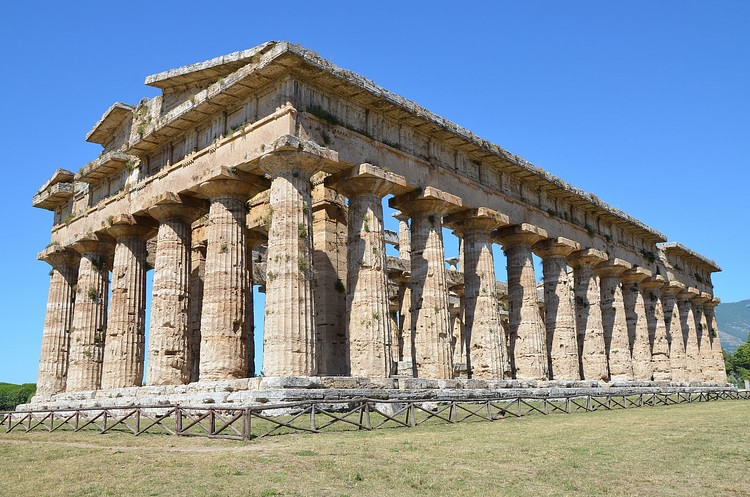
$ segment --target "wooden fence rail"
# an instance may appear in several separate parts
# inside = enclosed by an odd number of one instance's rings
[[[137,436],[146,433],[242,440],[248,440],[288,433],[318,433],[331,431],[364,430],[465,422],[493,421],[530,415],[544,415],[664,406],[687,403],[727,400],[750,400],[750,390],[737,391],[654,393],[629,395],[603,394],[599,395],[547,397],[522,397],[487,399],[443,399],[383,400],[363,398],[343,400],[292,402],[240,408],[223,407],[154,406],[64,409],[0,413],[0,425],[6,433],[14,431],[92,431],[100,433],[121,432]]]

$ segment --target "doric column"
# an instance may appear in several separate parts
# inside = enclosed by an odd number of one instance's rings
[[[99,235],[90,234],[78,239],[72,246],[81,256],[78,273],[77,292],[70,335],[69,364],[66,391],[96,390],[100,388],[104,344],[106,333],[106,323],[109,271],[112,256],[113,244],[111,240]]]
[[[311,194],[310,180],[312,175],[322,168],[322,158],[313,151],[306,152],[295,150],[276,152],[263,156],[260,163],[263,170],[272,177],[270,196],[271,221],[268,238],[266,292],[264,335],[264,375],[269,376],[312,376],[317,374],[316,337],[313,285]]]
[[[402,192],[407,186],[403,177],[390,173],[370,164],[360,164],[348,172],[331,178],[331,186],[349,197],[348,212],[348,255],[346,315],[346,328],[349,340],[349,359],[352,376],[377,377],[390,377],[393,360],[390,347],[391,339],[387,272],[384,237],[382,199],[386,194]]]
[[[199,381],[200,348],[201,334],[200,329],[201,325],[202,305],[205,273],[206,241],[202,240],[196,241],[192,239],[191,264],[191,271],[189,281],[190,286],[189,290],[190,300],[189,306],[190,310],[190,337],[188,345],[190,361],[190,382],[195,382]]]
[[[600,280],[602,322],[610,376],[610,381],[633,381],[633,370],[629,336],[622,289],[620,282],[620,275],[633,266],[629,263],[621,259],[616,258],[598,265],[596,270]]]
[[[190,288],[191,254],[191,223],[200,216],[202,210],[196,207],[195,203],[170,192],[159,197],[148,210],[149,215],[159,222],[156,244],[148,350],[148,367],[146,377],[146,385],[174,385],[185,384],[193,380],[190,341],[192,335],[190,307],[191,299]]]
[[[575,252],[568,259],[574,270],[574,286],[576,318],[576,332],[578,340],[578,351],[580,355],[581,373],[582,379],[591,380],[608,381],[609,377],[606,348],[602,318],[601,301],[601,291],[599,281],[594,269],[599,264],[608,260],[607,254],[601,251],[589,248]]]
[[[112,271],[111,296],[107,321],[107,327],[102,370],[101,389],[141,386],[143,382],[145,351],[146,272],[146,239],[153,234],[153,228],[137,223],[131,215],[120,215],[113,219],[112,224],[107,231],[116,241]]]
[[[461,208],[461,202],[459,198],[431,187],[427,187],[422,190],[394,197],[390,201],[391,206],[400,210],[411,217],[411,237],[412,329],[415,361],[414,365],[416,376],[427,378],[452,378],[453,373],[449,316],[448,309],[448,294],[442,233],[442,216]]]
[[[410,260],[411,246],[411,235],[408,216],[400,212],[396,212],[392,214],[399,222],[399,258],[401,259]]]
[[[651,271],[639,267],[635,267],[621,275],[622,284],[628,331],[630,337],[634,379],[650,381],[653,375],[651,363],[651,356],[648,327],[646,317],[645,304],[640,285],[642,281],[652,276]]]
[[[411,297],[412,293],[412,288],[410,272],[405,272],[396,276],[395,279],[399,286],[399,293],[398,297],[399,305],[399,341],[400,349],[399,362],[403,362],[409,369],[408,371],[398,370],[399,375],[413,374],[413,365],[416,361],[414,354],[412,335],[411,331],[412,327]]]
[[[684,284],[673,280],[666,283],[661,290],[661,296],[664,321],[669,347],[669,358],[671,378],[671,382],[684,382],[688,381],[685,344],[680,317],[680,312],[676,305],[676,296],[686,288]]]
[[[706,379],[715,382],[721,385],[727,384],[727,379],[720,339],[718,327],[715,314],[715,307],[720,304],[720,299],[713,297],[704,303],[704,309],[708,324],[708,335],[707,346],[710,347],[710,353],[706,351],[707,356],[709,354],[712,359],[711,364],[713,366],[711,378]]]
[[[203,183],[199,186],[199,192],[210,200],[208,220],[206,257],[201,322],[201,334],[199,376],[201,381],[213,381],[249,377],[249,345],[247,311],[249,283],[246,237],[246,201],[265,187],[265,182],[259,177],[246,177],[231,173]]]
[[[350,371],[349,358],[349,346],[345,320],[347,301],[346,289],[347,275],[347,237],[348,237],[346,200],[344,196],[323,183],[326,173],[316,173],[312,179],[312,224],[313,266],[315,270],[314,298],[317,366],[318,375],[348,375]]]
[[[254,376],[258,375],[257,367],[255,359],[256,353],[255,339],[256,339],[255,315],[254,310],[254,287],[255,283],[260,284],[259,278],[255,265],[256,261],[252,253],[267,243],[267,235],[257,230],[248,230],[246,237],[247,257],[248,286],[247,297],[247,318],[248,340],[248,350],[249,362],[248,371],[250,376]]]
[[[38,255],[38,259],[47,262],[52,268],[50,272],[50,283],[42,339],[41,353],[37,383],[37,394],[43,395],[59,393],[65,391],[68,363],[69,336],[73,315],[73,308],[79,261],[78,254],[64,249],[58,245],[53,245]]]
[[[548,365],[546,357],[546,333],[538,308],[536,286],[531,246],[548,236],[545,230],[525,223],[500,229],[496,234],[507,257],[508,281],[509,319],[510,347],[509,356],[514,378],[523,379],[548,379]]]
[[[700,296],[700,290],[689,286],[687,289],[677,294],[677,303],[680,315],[680,322],[685,343],[685,361],[687,381],[691,383],[699,383],[703,380],[701,359],[698,342],[696,321],[692,299]]]
[[[567,268],[567,257],[573,252],[580,249],[580,244],[571,240],[559,237],[541,241],[534,246],[534,251],[542,258],[543,266],[544,295],[547,354],[550,379],[560,379],[575,380],[580,379],[579,359],[571,285]]]
[[[641,290],[643,294],[651,355],[652,376],[654,381],[671,381],[671,367],[669,359],[669,347],[661,300],[661,288],[667,283],[662,275],[656,275],[641,282]]]
[[[481,208],[454,215],[446,219],[446,224],[458,226],[463,234],[463,262],[461,266],[464,274],[464,330],[463,335],[467,369],[470,378],[503,379],[503,374],[509,367],[505,347],[505,337],[497,305],[497,288],[492,245],[491,232],[495,229],[509,224],[508,217],[488,208]]]
[[[704,352],[704,345],[707,340],[708,324],[705,314],[703,304],[712,298],[707,292],[702,292],[697,296],[692,299],[694,317],[696,321],[697,341],[701,367],[701,382],[709,381],[712,376],[712,367],[711,363],[710,350]]]

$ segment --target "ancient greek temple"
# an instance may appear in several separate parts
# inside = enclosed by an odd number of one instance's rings
[[[58,168],[33,198],[33,206],[54,212],[50,245],[37,256],[52,267],[38,378],[38,395],[49,398],[78,392],[209,384],[256,377],[254,335],[263,333],[263,378],[365,378],[393,386],[406,380],[475,381],[596,382],[603,384],[649,382],[667,385],[726,385],[726,380],[717,325],[711,273],[721,270],[714,262],[614,208],[495,145],[352,72],[339,68],[308,50],[286,42],[272,43],[146,77],[146,83],[163,93],[134,105],[113,103],[85,138],[103,147],[100,156],[74,172]],[[265,293],[264,329],[254,329],[253,287]],[[459,254],[445,254],[443,235],[447,228],[460,240]],[[496,270],[492,246],[500,245],[507,259],[507,274]],[[147,271],[154,271],[150,305],[146,305]],[[396,210],[395,219],[384,219],[384,205]],[[541,259],[542,275],[535,274],[534,257]],[[400,229],[385,230],[386,221]]]

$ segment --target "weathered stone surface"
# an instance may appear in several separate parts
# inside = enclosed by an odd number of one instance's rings
[[[686,371],[687,381],[694,383],[702,381],[703,377],[697,334],[697,330],[695,314],[692,299],[699,296],[700,292],[695,288],[690,287],[677,294],[677,303],[680,316],[681,332],[685,343]]]
[[[712,358],[711,365],[713,368],[711,377],[706,377],[706,381],[713,381],[720,385],[727,385],[727,378],[720,340],[719,332],[715,314],[715,308],[721,301],[717,298],[713,298],[704,302],[704,308],[708,324],[708,342],[705,347],[710,348],[710,352],[704,348],[704,355],[708,355]]]
[[[347,249],[347,209],[344,196],[323,184],[323,178],[328,174],[320,173],[313,176],[312,205],[312,223],[313,265],[315,273],[314,297],[317,365],[319,375],[346,375],[350,370],[349,355],[349,341],[346,329],[346,320],[341,318],[346,315]]]
[[[632,267],[630,263],[617,258],[597,266],[597,272],[600,278],[602,321],[610,375],[610,380],[614,382],[633,381],[633,369],[630,343],[622,287],[620,280],[621,274]]]
[[[447,221],[460,226],[463,233],[463,260],[461,264],[464,274],[464,338],[466,346],[466,364],[471,378],[502,379],[506,372],[510,372],[510,365],[505,348],[505,334],[502,326],[497,304],[498,298],[491,235],[492,230],[508,224],[508,217],[490,209],[480,208],[453,216]]]
[[[73,247],[81,256],[78,273],[78,279],[70,337],[69,363],[66,387],[66,391],[95,390],[100,388],[104,343],[106,335],[106,321],[109,273],[113,246],[111,240],[91,235],[87,235],[76,241]]]
[[[75,252],[65,250],[54,244],[39,255],[39,259],[49,263],[52,268],[50,272],[50,284],[45,317],[38,377],[37,382],[37,395],[44,395],[53,394],[65,391],[68,365],[69,335],[71,329],[76,282],[78,273],[79,256]]]
[[[116,240],[112,270],[111,299],[110,298],[101,382],[101,389],[107,389],[134,386],[141,386],[143,381],[145,350],[146,276],[146,238],[154,232],[150,226],[137,225],[135,220],[128,215],[113,220],[113,225],[107,230]]]
[[[190,355],[189,342],[192,334],[190,328],[190,318],[191,222],[203,212],[175,195],[166,194],[156,200],[148,212],[159,222],[157,237],[148,349],[148,367],[145,381],[149,385],[175,385],[187,383],[192,379],[193,366]]]
[[[685,285],[675,281],[669,281],[662,289],[661,293],[664,321],[669,343],[669,352],[671,379],[674,382],[688,382],[686,358],[685,342],[682,330],[680,311],[676,304],[676,298],[679,293],[685,290]]]
[[[622,287],[628,331],[630,339],[634,379],[648,381],[652,379],[653,373],[651,363],[651,355],[644,299],[640,286],[642,281],[653,276],[650,271],[639,267],[635,267],[621,275]]]
[[[208,218],[207,241],[201,325],[201,335],[199,377],[201,381],[207,380],[212,381],[234,378],[243,378],[249,376],[249,367],[248,306],[248,292],[251,292],[246,243],[246,214],[245,203],[266,185],[259,177],[244,178],[231,176],[201,183],[200,192],[211,200]]]
[[[297,154],[283,151],[267,154],[260,162],[265,171],[272,176],[270,203],[272,216],[268,239],[264,344],[264,374],[270,376],[309,376],[317,374],[316,338],[313,291],[311,191],[310,182],[311,175],[321,169],[321,157],[314,154]]]
[[[607,254],[601,251],[593,249],[586,249],[572,253],[569,260],[574,270],[575,303],[576,317],[576,328],[581,368],[581,378],[587,380],[596,380],[607,381],[609,376],[600,300],[601,292],[598,278],[594,270],[595,266],[607,260]]]
[[[382,199],[386,194],[403,192],[407,187],[404,178],[387,172],[370,164],[362,164],[335,179],[336,188],[348,195],[349,201],[348,272],[346,310],[346,319],[349,342],[349,357],[351,375],[385,378],[391,374],[393,360],[391,349],[390,305],[388,296],[386,259],[383,229],[383,218]]]
[[[563,379],[576,380],[580,379],[579,355],[573,304],[572,286],[567,268],[567,257],[573,252],[580,249],[580,244],[571,240],[558,237],[539,242],[533,248],[542,259],[543,267],[545,316],[548,363],[550,379],[559,380]]]
[[[442,217],[462,206],[460,200],[456,197],[428,186],[422,191],[402,195],[391,199],[391,206],[409,215],[411,219],[411,274],[412,292],[411,305],[412,319],[411,328],[415,375],[425,378],[451,378],[453,374],[448,309],[448,292],[442,234]]]
[[[536,295],[536,285],[531,246],[547,237],[547,233],[534,225],[523,224],[500,229],[496,235],[502,244],[507,257],[508,273],[509,324],[510,342],[510,359],[514,379],[548,379],[548,364],[546,358],[546,332],[539,313]]]
[[[669,347],[666,326],[663,313],[663,306],[661,300],[661,289],[666,282],[663,276],[657,275],[645,280],[640,284],[644,300],[651,352],[651,361],[653,381],[671,381],[671,367],[669,357]]]
[[[200,360],[201,321],[205,274],[206,240],[195,240],[195,237],[191,237],[192,241],[190,283],[190,296],[189,300],[190,316],[190,337],[188,346],[190,361],[190,381],[195,382],[199,380]]]

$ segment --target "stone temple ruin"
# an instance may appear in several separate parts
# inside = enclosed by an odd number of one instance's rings
[[[260,392],[327,389],[392,392],[413,389],[495,391],[510,387],[652,385],[671,387],[727,386],[710,277],[718,265],[631,217],[462,128],[296,45],[271,41],[255,48],[150,76],[145,81],[163,93],[133,106],[115,102],[85,138],[104,147],[100,156],[75,173],[59,168],[33,198],[33,206],[53,211],[52,242],[38,257],[52,266],[36,396],[30,406],[137,402],[146,395],[177,403],[197,392],[205,402],[251,402]],[[254,376],[253,285],[266,293],[262,378]],[[446,262],[442,234],[446,226],[460,238],[460,257]],[[507,284],[497,282],[492,246],[499,243],[507,257]],[[398,210],[399,233],[384,230],[383,202]],[[543,259],[543,283],[538,286],[531,254]],[[146,308],[146,271],[154,270],[150,309]],[[399,257],[386,256],[386,243],[397,247]],[[151,314],[147,344],[144,319]]]

